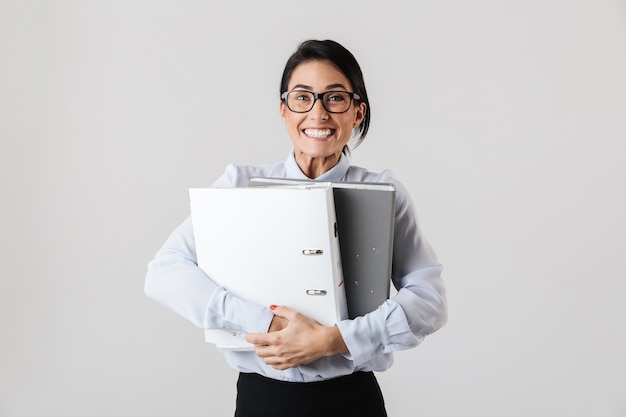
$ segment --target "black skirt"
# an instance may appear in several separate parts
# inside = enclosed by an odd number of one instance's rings
[[[353,374],[325,381],[302,383],[279,381],[252,373],[240,373],[237,385],[237,393],[235,417],[348,417],[352,416],[367,417],[387,417],[381,390],[373,372],[357,372]]]

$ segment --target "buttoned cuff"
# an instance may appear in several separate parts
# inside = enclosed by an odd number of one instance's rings
[[[363,316],[350,320],[341,321],[337,324],[350,353],[343,356],[352,361],[356,367],[380,355],[406,349],[412,348],[418,345],[418,341],[411,331],[401,307],[392,300],[388,300],[376,310]]]
[[[258,305],[245,300],[229,292],[223,287],[216,289],[209,302],[209,308],[210,312],[208,321],[207,328],[212,328],[223,329],[231,331],[255,333],[266,333],[274,316],[268,307]]]

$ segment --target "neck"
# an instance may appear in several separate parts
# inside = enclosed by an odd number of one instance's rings
[[[341,153],[331,155],[323,157],[311,157],[302,153],[296,153],[295,156],[296,162],[301,170],[308,178],[313,179],[317,178],[328,171],[338,163]]]

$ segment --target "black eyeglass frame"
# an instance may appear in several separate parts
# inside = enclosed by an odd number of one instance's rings
[[[361,98],[357,93],[339,90],[328,91],[321,93],[316,93],[311,91],[305,90],[289,90],[291,91],[286,91],[281,94],[281,99],[285,104],[289,110],[295,113],[306,113],[311,111],[315,105],[316,101],[320,99],[325,110],[330,113],[337,114],[341,114],[346,112],[351,108],[353,100],[360,100]],[[349,95],[351,99],[349,104],[346,110],[340,112],[332,111],[327,108],[324,100],[323,99],[324,96],[330,93],[344,93]],[[305,111],[297,111],[290,108],[288,102],[287,98],[290,93],[296,93],[294,92],[308,93],[312,95],[314,99],[309,109]]]

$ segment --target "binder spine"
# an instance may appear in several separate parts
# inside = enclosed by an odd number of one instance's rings
[[[339,313],[340,319],[343,320],[348,318],[348,310],[345,289],[340,247],[336,212],[333,189],[330,186],[327,190],[327,196],[329,219],[329,225],[331,229],[329,235],[331,240],[330,244],[332,248],[331,254],[334,258],[331,263],[333,267],[332,275],[333,277],[333,282],[337,296],[335,298],[336,308]]]

